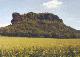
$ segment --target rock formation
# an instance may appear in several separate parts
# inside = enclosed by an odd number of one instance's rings
[[[80,38],[80,32],[78,30],[74,29],[69,26],[67,26],[62,22],[64,21],[57,16],[57,15],[50,13],[38,13],[30,12],[26,14],[20,14],[15,12],[15,13],[12,14],[13,19],[11,21],[12,24],[8,26],[1,28],[0,29],[0,33],[1,35],[12,36],[27,37],[37,37],[52,38]]]

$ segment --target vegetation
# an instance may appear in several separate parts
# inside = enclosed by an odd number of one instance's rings
[[[36,13],[30,12],[26,14],[22,14],[22,15],[18,13],[13,13],[12,15],[13,19],[11,21],[12,24],[8,26],[4,27],[0,29],[0,33],[1,35],[10,36],[26,37],[38,37],[42,38],[40,37],[47,38],[80,38],[80,31],[74,29],[70,27],[65,25],[63,22],[63,20],[58,17],[58,16],[51,13]]]
[[[80,39],[75,39],[77,40],[73,39],[53,39],[45,38],[47,39],[43,38],[42,39],[40,38],[30,38],[22,37],[24,38],[20,37],[22,38],[18,37],[0,37],[0,57],[80,57]]]

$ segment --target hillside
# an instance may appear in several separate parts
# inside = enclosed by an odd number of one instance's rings
[[[22,14],[22,15],[18,13],[17,14],[16,12],[12,14],[13,19],[11,21],[12,24],[9,25],[0,29],[0,34],[3,35],[8,36],[12,36],[27,37],[38,37],[53,38],[80,38],[80,32],[79,31],[74,29],[69,26],[67,26],[62,22],[64,21],[57,16],[57,15],[50,13],[36,13],[30,12],[26,14]]]

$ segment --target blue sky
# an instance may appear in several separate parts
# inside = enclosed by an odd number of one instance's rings
[[[0,27],[3,26],[9,25],[12,18],[12,13],[14,12],[18,12],[22,14],[25,13],[33,11],[34,12],[48,12],[58,15],[62,20],[63,18],[63,20],[65,24],[74,28],[80,30],[80,0],[0,0]]]

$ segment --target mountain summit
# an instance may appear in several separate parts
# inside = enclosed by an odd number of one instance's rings
[[[38,37],[53,38],[79,38],[80,36],[80,32],[75,29],[71,28],[70,26],[66,26],[63,22],[64,21],[57,16],[57,15],[50,13],[38,13],[30,12],[26,14],[22,14],[22,16],[20,13],[16,13],[16,12],[12,14],[13,19],[11,21],[12,24],[7,26],[0,29],[0,34],[3,35],[8,36],[12,36],[27,37]]]

